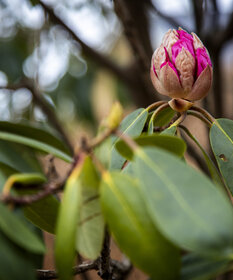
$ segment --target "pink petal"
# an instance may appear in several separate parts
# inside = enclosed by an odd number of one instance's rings
[[[166,48],[164,47],[165,52],[166,56],[165,62],[164,62],[160,65],[160,69],[162,69],[168,62],[168,64],[174,71],[179,79],[180,79],[179,76],[177,69],[175,67],[172,62],[170,62],[169,56]]]
[[[199,76],[206,67],[208,65],[212,66],[212,64],[208,54],[205,49],[206,48],[198,48],[196,51],[197,67],[197,79]]]
[[[183,30],[177,30],[178,36],[179,34],[179,39],[172,47],[172,61],[174,65],[175,63],[176,58],[182,49],[183,48],[184,48],[190,52],[195,59],[195,54],[193,44],[193,39],[192,35],[189,34]]]

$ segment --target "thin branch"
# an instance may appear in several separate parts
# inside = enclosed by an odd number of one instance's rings
[[[119,280],[125,279],[126,275],[128,275],[132,269],[132,265],[128,260],[125,264],[125,262],[120,262],[116,260],[110,260],[110,265],[116,279]],[[98,271],[100,263],[100,258],[95,259],[97,260],[85,262],[73,268],[73,275],[81,274],[88,271],[93,270],[94,270]],[[43,270],[39,269],[38,271],[37,269],[37,278],[41,280],[56,279],[58,278],[58,273],[54,270]]]
[[[110,252],[110,235],[106,227],[105,232],[105,236],[103,246],[101,253],[99,265],[99,270],[98,275],[104,280],[108,280],[112,279],[111,263]]]
[[[99,259],[96,259],[98,260],[87,262],[85,262],[73,268],[73,275],[81,274],[82,273],[86,272],[90,270],[98,270],[99,264]],[[56,271],[52,270],[37,270],[37,278],[41,280],[56,279],[58,278],[58,275]]]
[[[125,33],[135,57],[136,61],[136,65],[134,67],[133,71],[129,71],[129,75],[130,74],[134,76],[134,82],[137,86],[141,87],[140,90],[144,100],[148,101],[143,103],[152,103],[156,98],[154,89],[150,80],[149,71],[150,67],[151,53],[148,54],[141,40],[141,36],[139,36],[139,31],[136,26],[135,21],[140,19],[136,18],[138,19],[133,18],[132,12],[130,7],[131,1],[118,0],[114,0],[114,7],[115,11],[123,25]],[[145,4],[140,4],[143,5]]]
[[[188,28],[179,22],[173,17],[167,15],[158,10],[156,6],[150,1],[150,5],[151,11],[153,11],[155,13],[161,18],[167,22],[172,26],[176,28],[180,27],[181,25],[185,30],[190,31],[189,28]]]
[[[52,194],[54,194],[62,190],[66,182],[62,181],[61,182],[54,183],[56,182],[51,182],[43,186],[43,190],[42,190],[35,194],[29,195],[17,196],[7,195],[3,195],[3,193],[0,197],[0,202],[2,202],[6,204],[10,204],[12,203],[17,206],[24,206],[29,205],[46,197]]]
[[[59,25],[63,27],[74,40],[79,43],[82,48],[84,54],[92,59],[97,63],[103,67],[109,70],[123,81],[129,84],[132,81],[129,81],[129,77],[126,72],[125,69],[112,62],[112,61],[105,56],[95,50],[89,46],[83,41],[82,41],[74,31],[58,16],[57,16],[52,8],[43,2],[43,1],[39,0],[40,5],[42,6],[44,10],[50,17],[50,18],[54,23]]]
[[[83,151],[81,151],[78,156],[77,155],[73,162],[65,178],[56,182],[51,182],[44,184],[40,187],[44,188],[36,194],[19,196],[5,195],[1,194],[0,198],[0,202],[6,203],[7,204],[12,203],[15,205],[20,206],[24,206],[32,204],[32,203],[40,200],[52,194],[54,194],[61,191],[64,187],[68,177],[69,177],[73,170],[77,165],[82,164],[84,155],[86,153]]]
[[[198,36],[201,32],[203,23],[203,0],[192,0],[192,2],[194,13],[195,23],[196,27],[196,31],[198,34]]]

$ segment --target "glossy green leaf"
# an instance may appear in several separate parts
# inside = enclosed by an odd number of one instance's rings
[[[5,141],[0,141],[0,170],[2,170],[7,166],[8,166],[12,169],[14,169],[14,173],[20,172],[27,173],[34,172],[38,172],[42,173],[42,170],[38,161],[35,156],[33,151],[29,148],[22,145]]]
[[[147,273],[152,276],[153,279],[177,279],[179,272],[179,251],[169,242],[162,236],[153,223],[149,216],[138,185],[136,181],[127,175],[117,172],[112,173],[105,173],[103,177],[103,181],[101,185],[101,202],[104,216],[113,235],[122,251],[129,257],[134,264]]]
[[[0,203],[0,228],[5,235],[19,246],[31,252],[38,253],[43,253],[45,252],[45,248],[43,242],[39,239],[40,238],[36,235],[30,230],[28,228],[24,221],[18,217],[4,205]]]
[[[19,247],[15,244],[0,231],[0,246],[1,250],[0,257],[0,280],[26,280],[24,279],[31,280],[36,280],[36,268],[39,268],[38,264],[42,262],[40,262],[41,256],[30,253],[26,251]]]
[[[92,162],[89,156],[85,160],[82,171],[80,175],[81,186],[80,196],[81,194],[80,203],[80,208],[79,213],[77,234],[76,241],[76,247],[79,253],[86,258],[95,260],[99,255],[101,251],[104,237],[104,220],[102,215],[101,210],[99,199],[99,189],[100,179]]]
[[[140,180],[143,195],[150,214],[154,221],[168,238],[182,248],[205,255],[213,255],[226,258],[233,258],[233,237],[232,233],[233,225],[233,212],[232,207],[227,197],[206,177],[201,173],[188,166],[181,160],[165,151],[154,148],[145,148],[136,150],[135,163],[135,172]]]
[[[172,119],[174,117],[175,113],[171,108],[172,107],[169,107],[165,108],[160,112],[159,113],[154,120],[150,119],[148,127],[148,131],[150,135],[151,133],[152,135],[154,127],[161,127],[169,124],[169,123]]]
[[[53,234],[55,233],[55,230],[58,213],[60,203],[59,202],[54,196],[50,195],[42,199],[27,206],[23,207],[23,211],[26,218],[32,223],[36,226],[43,230]],[[37,192],[31,191],[23,191],[25,192],[20,192],[20,194],[34,194]]]
[[[68,162],[72,162],[72,157],[68,154],[46,143],[27,137],[12,133],[4,132],[0,132],[0,139],[25,145],[35,149],[41,151],[52,154],[53,155],[63,160]]]
[[[181,280],[201,280],[212,279],[221,273],[225,271],[229,265],[229,261],[225,260],[211,259],[204,258],[195,254],[191,253],[186,255],[182,258]]]
[[[219,167],[221,173],[227,186],[233,195],[233,182],[232,178],[233,170],[233,121],[228,119],[217,119],[213,124],[210,130],[210,141],[212,149]]]
[[[128,135],[132,137],[140,135],[143,129],[148,115],[148,111],[144,109],[140,108],[142,109],[138,109],[127,116],[122,122],[119,129],[123,133]],[[117,151],[115,146],[116,142],[120,139],[114,137],[114,141],[113,146],[111,152],[111,157],[110,168],[111,170],[116,169],[121,169],[122,166],[125,160]]]
[[[176,126],[171,126],[165,129],[165,130],[161,132],[161,135],[168,135],[175,136],[177,128]]]
[[[164,149],[180,157],[182,157],[183,156],[186,149],[186,145],[184,141],[182,139],[175,136],[163,135],[158,134],[154,134],[152,135],[142,135],[132,139],[140,146],[149,146],[153,147],[154,146],[159,148]],[[116,148],[120,154],[129,160],[132,160],[133,156],[133,152],[127,144],[122,140],[116,143]]]
[[[194,135],[191,134],[189,130],[185,127],[182,127],[187,134],[195,143],[201,151],[202,153],[211,177],[213,181],[213,182],[222,187],[223,185],[223,183],[219,173],[216,167],[209,156],[205,150],[199,142]]]
[[[16,123],[4,121],[0,121],[0,131],[3,132],[12,133],[21,136],[36,140],[40,142],[44,143],[68,154],[71,155],[70,151],[55,131],[52,130],[52,133],[47,130],[44,128],[42,128],[37,125],[31,126],[30,124],[24,123]]]
[[[16,183],[24,185],[34,185],[41,184],[45,183],[47,179],[42,174],[38,173],[21,173],[23,174],[18,173],[10,176],[7,180],[4,186],[4,189],[10,191],[10,190],[13,186]]]
[[[58,271],[59,279],[64,280],[71,279],[72,275],[72,266],[74,265],[75,253],[75,245],[76,239],[78,218],[78,214],[80,206],[80,175],[84,159],[82,158],[71,174],[66,183],[65,189],[60,208],[56,228],[55,256],[56,266]]]

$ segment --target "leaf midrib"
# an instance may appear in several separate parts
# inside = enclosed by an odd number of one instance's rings
[[[163,172],[157,164],[155,164],[140,148],[140,152],[138,152],[138,156],[148,165],[148,167],[152,169],[165,184],[170,192],[176,200],[178,204],[183,209],[188,213],[189,213],[191,218],[198,224],[207,232],[214,237],[216,236],[212,232],[211,228],[207,227],[205,222],[203,222],[200,218],[192,209],[187,203],[184,199],[182,195],[178,190],[174,184],[169,180],[167,178],[163,173]]]

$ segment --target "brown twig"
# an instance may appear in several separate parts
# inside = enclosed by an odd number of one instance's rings
[[[112,279],[111,263],[110,252],[110,235],[106,227],[105,232],[105,236],[103,246],[101,253],[99,265],[99,270],[98,275],[104,280],[108,280]]]
[[[98,259],[94,261],[85,262],[73,268],[73,275],[75,275],[83,273],[90,270],[98,270],[99,264],[99,259]],[[52,270],[37,270],[37,278],[41,280],[56,279],[58,278],[58,275],[56,271]]]

